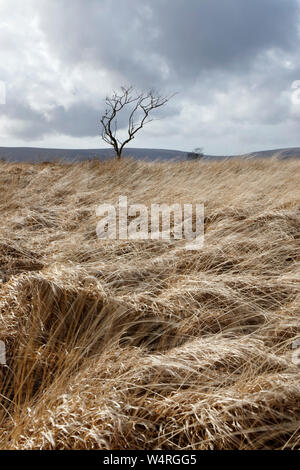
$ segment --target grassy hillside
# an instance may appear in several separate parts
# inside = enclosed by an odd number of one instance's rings
[[[293,363],[291,345],[300,335],[300,161],[233,160],[199,163],[149,163],[133,161],[84,162],[72,165],[46,164],[0,164],[0,204],[2,219],[0,234],[0,339],[6,343],[7,367],[0,365],[0,448],[5,449],[300,449],[300,393],[299,366]],[[99,241],[96,236],[96,205],[105,202],[117,203],[119,195],[127,195],[130,203],[204,203],[206,212],[205,245],[201,251],[185,251],[181,242],[139,241]]]

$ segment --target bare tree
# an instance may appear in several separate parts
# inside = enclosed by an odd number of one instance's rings
[[[105,102],[107,107],[105,113],[101,118],[102,130],[102,139],[114,148],[118,159],[121,159],[123,149],[130,141],[134,139],[137,132],[146,124],[154,120],[149,118],[149,114],[154,110],[165,105],[173,95],[169,96],[161,96],[153,90],[146,92],[138,92],[131,86],[129,87],[121,87],[121,93],[113,92],[112,97],[106,97]],[[118,128],[117,119],[118,113],[128,110],[128,137],[121,141],[117,138],[117,132]]]
[[[199,147],[197,148],[195,148],[193,152],[188,153],[187,156],[189,160],[196,160],[204,158],[203,148]]]

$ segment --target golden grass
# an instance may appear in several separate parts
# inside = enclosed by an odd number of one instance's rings
[[[2,217],[0,236],[0,338],[7,347],[7,366],[0,365],[0,449],[300,449],[300,369],[292,360],[292,344],[300,335],[300,161],[254,160],[235,160],[221,162],[167,163],[144,163],[131,160],[72,164],[0,164],[0,206]],[[181,242],[139,241],[99,241],[96,236],[96,206],[104,202],[117,203],[119,195],[126,195],[130,203],[205,203],[205,247],[200,251],[185,251]]]

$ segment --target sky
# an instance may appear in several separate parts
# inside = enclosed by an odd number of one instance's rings
[[[203,147],[205,153],[211,155],[241,154],[259,150],[300,146],[300,0],[9,0],[0,0],[0,146],[20,146],[66,148],[104,148],[108,146],[101,140],[100,119],[105,110],[104,98],[122,86],[132,86],[141,91],[155,89],[162,95],[175,94],[165,107],[159,109],[153,117],[157,119],[145,126],[132,143],[132,147],[160,148],[190,151],[197,147]],[[119,123],[121,139],[125,135],[126,127],[122,128],[123,120]]]

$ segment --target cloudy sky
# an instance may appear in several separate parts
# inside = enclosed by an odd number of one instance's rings
[[[0,0],[0,81],[6,86],[6,104],[0,104],[0,146],[34,146],[72,148],[101,148],[106,146],[100,139],[100,117],[104,110],[104,97],[122,85],[132,85],[142,90],[155,88],[162,94],[177,93],[167,106],[157,113],[158,119],[143,129],[131,146],[188,150],[201,146],[207,154],[229,155],[274,148],[300,146],[300,90],[296,88],[300,81],[300,0],[9,0]]]

